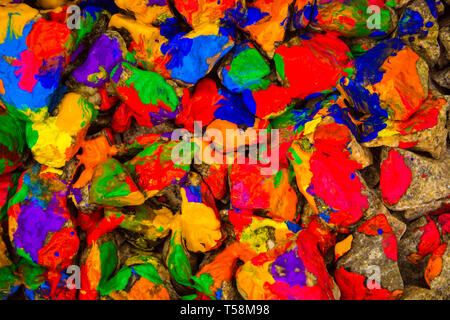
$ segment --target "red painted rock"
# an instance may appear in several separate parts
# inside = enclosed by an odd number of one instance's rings
[[[445,186],[450,176],[448,168],[449,164],[449,152],[442,161],[437,161],[411,152],[403,149],[393,148],[384,148],[381,153],[381,169],[380,186],[384,202],[390,208],[397,211],[406,210],[420,209],[424,206],[432,207],[434,203],[447,198],[450,194],[450,190]]]

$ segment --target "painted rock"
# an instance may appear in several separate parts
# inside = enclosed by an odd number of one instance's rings
[[[191,192],[188,193],[186,189],[181,188],[181,195],[182,199],[181,210],[181,215],[173,224],[172,228],[175,233],[181,230],[181,235],[186,244],[186,248],[192,252],[205,252],[217,248],[223,240],[223,236],[221,230],[221,224],[217,214],[211,207],[199,201],[203,200]]]
[[[377,45],[377,41],[375,39],[369,38],[362,38],[359,37],[355,38],[349,38],[348,41],[348,45],[350,49],[352,54],[355,58],[360,56],[362,55]]]
[[[202,287],[199,296],[202,299],[213,299],[222,300],[235,299],[239,296],[233,285],[238,259],[245,262],[249,261],[260,253],[265,253],[294,236],[302,227],[289,221],[285,221],[278,219],[270,219],[230,210],[223,214],[231,225],[224,226],[227,228],[232,228],[232,236],[225,240],[227,245],[222,252],[215,254],[209,259],[205,259],[200,266],[200,270],[197,274],[197,277],[205,277],[205,279],[210,279],[207,287]]]
[[[261,300],[287,299],[292,300],[311,300],[315,299],[326,300],[330,300],[339,299],[340,295],[339,290],[333,280],[328,273],[323,259],[317,247],[317,239],[303,230],[298,233],[296,238],[265,253],[260,254],[240,267],[236,274],[236,284],[240,294],[245,299],[252,300],[256,299]]]
[[[134,251],[130,251],[131,248],[125,243],[118,234],[109,233],[102,236],[84,250],[81,257],[81,279],[80,283],[81,287],[79,299],[84,300],[109,299],[118,300],[137,300],[141,299],[150,300],[169,300],[169,290],[172,298],[177,298],[170,284],[169,276],[166,269],[162,264],[159,256],[148,255],[148,252]]]
[[[450,236],[450,215],[449,210],[445,210],[446,213],[440,213],[437,220],[437,226],[439,231],[441,235],[441,240],[442,242],[446,242],[449,240]]]
[[[79,240],[67,206],[68,183],[59,179],[57,175],[36,165],[22,174],[17,192],[9,203],[9,232],[10,240],[18,255],[34,263],[59,272],[71,265],[73,257],[78,252]]]
[[[297,110],[292,108],[288,108],[285,112],[280,115],[270,119],[270,129],[277,129],[278,131],[279,146],[278,150],[279,154],[280,167],[288,168],[290,166],[288,157],[287,156],[288,151],[293,141],[298,139],[302,134],[303,126],[299,125],[300,122],[308,117],[308,113],[301,110]]]
[[[219,32],[214,31],[214,26],[208,25],[202,25],[202,26],[188,33],[179,33],[167,43],[162,45],[161,50],[168,58],[166,65],[166,69],[172,78],[180,80],[187,84],[193,84],[210,72],[217,61],[231,50],[234,45],[234,41],[229,35],[225,35]]]
[[[368,200],[369,204],[368,208],[364,213],[363,219],[358,222],[355,227],[358,227],[362,224],[380,214],[384,215],[391,228],[393,233],[399,242],[406,230],[406,225],[401,218],[396,215],[392,214],[387,208],[383,202],[377,190],[372,189],[367,186],[364,180],[361,180],[365,187],[363,191],[362,190],[362,195],[366,196]]]
[[[350,300],[396,299],[403,289],[403,283],[397,262],[397,238],[386,217],[384,214],[379,214],[361,224],[356,231],[341,242],[337,244],[335,250],[337,261],[335,275],[336,282],[339,286],[343,300]]]
[[[403,121],[411,117],[422,105],[428,94],[428,66],[420,57],[400,40],[395,38],[381,42],[376,46],[354,60],[354,77],[346,77],[341,79],[339,89],[352,105],[354,109],[363,114]],[[365,143],[364,137],[360,140]],[[365,139],[370,140],[367,136]],[[401,79],[408,79],[407,81]]]
[[[28,145],[31,149],[35,160],[44,165],[55,168],[61,168],[77,153],[82,143],[92,121],[94,120],[98,113],[94,106],[87,101],[84,97],[76,93],[68,93],[64,97],[58,107],[57,115],[48,118],[42,121],[37,121],[33,123],[27,123],[26,136]]]
[[[100,36],[92,45],[89,50],[88,56],[82,65],[76,68],[73,72],[73,76],[76,81],[90,87],[101,88],[109,79],[110,74],[113,68],[123,60],[125,59],[126,45],[124,41],[118,32],[108,30],[108,31]],[[104,51],[106,47],[108,50]]]
[[[128,47],[128,52],[127,54],[130,60],[130,55],[134,58],[139,66],[146,70],[156,72],[166,77],[169,75],[166,70],[165,65],[167,59],[165,57],[161,50],[161,46],[169,40],[161,34],[161,30],[154,26],[148,25],[141,21],[122,14],[114,14],[109,21],[109,28],[124,28],[130,33],[132,40]],[[125,1],[122,1],[125,7],[126,6]],[[150,15],[153,11],[149,11]]]
[[[43,274],[44,281],[37,288],[33,290],[29,289],[25,289],[26,295],[28,299],[33,300],[76,300],[77,290],[75,290],[75,285],[77,285],[69,280],[71,272],[67,273],[67,270],[60,272],[47,272]],[[73,288],[70,286],[74,286]]]
[[[317,10],[316,1],[306,0],[302,0],[294,2],[294,14],[292,18],[293,24],[294,29],[302,29],[306,27],[311,21],[315,16],[317,14]]]
[[[242,257],[245,253],[245,249],[237,243],[233,243],[226,246],[223,251],[219,252],[213,257],[212,261],[200,267],[200,271],[196,274],[196,278],[200,279],[205,278],[205,286],[199,287],[200,291],[197,288],[197,299],[208,300],[216,299],[219,300],[234,300],[239,298],[236,288],[233,286],[234,276],[237,266],[238,257]]]
[[[349,2],[318,0],[317,7],[312,20],[313,24],[317,24],[322,29],[328,31],[334,31],[346,36],[363,36],[380,37],[387,36],[395,27],[397,18],[394,11],[389,9],[387,1],[381,0],[358,0]]]
[[[82,299],[87,300],[95,299],[97,295],[101,297],[106,296],[116,300],[136,299],[145,297],[147,299],[165,300],[169,298],[168,293],[159,274],[158,270],[162,267],[155,258],[147,257],[147,263],[143,263],[143,260],[129,258],[125,260],[127,255],[123,253],[119,253],[117,249],[125,249],[119,246],[113,237],[103,237],[88,248],[83,259],[82,270],[82,284],[84,282],[81,292],[83,293]]]
[[[136,178],[137,184],[143,191],[145,196],[149,197],[153,196],[172,183],[179,183],[182,178],[186,176],[189,171],[189,165],[192,158],[192,144],[189,142],[172,141],[167,143],[156,142],[148,146],[131,160],[125,163],[127,170]]]
[[[394,210],[419,209],[423,206],[431,205],[436,201],[449,197],[449,190],[447,183],[449,176],[448,151],[445,158],[440,162],[418,155],[406,150],[395,148],[394,149],[384,148],[381,154],[381,168],[380,187],[384,203],[390,208]]]
[[[248,212],[240,212],[229,210],[227,213],[228,219],[233,231],[234,236],[242,248],[238,250],[242,254],[238,256],[242,261],[247,261],[259,254],[268,252],[277,246],[284,243],[302,229],[299,225],[287,220],[283,220],[278,218],[272,219],[253,215]]]
[[[224,17],[226,10],[232,8],[235,4],[236,0],[223,0],[219,2],[214,0],[190,0],[186,1],[180,0],[174,0],[175,7],[181,14],[185,18],[186,22],[190,25],[195,29],[201,28],[205,24],[210,24],[212,29],[213,26],[218,29],[218,25],[220,21],[220,18]]]
[[[99,245],[100,259],[102,266],[102,274],[97,288],[100,294],[114,300],[170,300],[173,290],[170,284],[169,274],[166,268],[162,264],[159,255],[154,256],[143,252],[139,254],[128,252],[129,248],[125,245],[115,248],[114,242],[109,241]],[[109,269],[115,265],[119,271],[113,275],[109,273],[115,269]],[[114,254],[114,250],[120,250],[121,252],[117,254],[117,259],[115,263]]]
[[[1,115],[0,118],[0,175],[2,174],[11,172],[18,168],[21,164],[22,156],[24,154],[26,142],[25,137],[25,124],[21,121],[15,119],[9,115]]]
[[[214,112],[215,118],[219,120],[225,120],[237,126],[245,127],[262,127],[257,123],[264,124],[266,122],[260,122],[258,118],[255,116],[256,110],[256,106],[253,102],[250,89],[246,89],[241,93],[233,93],[225,89],[220,89],[219,92],[221,98],[217,104],[218,108]]]
[[[142,264],[131,266],[132,274],[128,280],[128,284],[123,290],[117,291],[112,291],[109,295],[109,297],[115,300],[170,300],[170,296],[168,291],[155,266],[151,263],[145,263],[147,264]],[[153,263],[158,267],[163,268],[158,260],[156,258]]]
[[[270,74],[270,67],[263,57],[253,45],[249,44],[237,46],[229,64],[224,67],[219,75],[221,78],[225,87],[233,93],[238,93],[248,89],[256,90],[261,89],[266,89],[270,83],[271,80],[264,78]]]
[[[300,99],[311,98],[320,94],[329,92],[336,87],[338,81],[342,76],[347,75],[346,69],[351,66],[349,54],[351,54],[346,44],[334,35],[322,35],[316,34],[313,36],[308,36],[304,39],[294,38],[287,43],[279,47],[275,50],[274,61],[276,66],[276,70],[285,86],[282,87],[274,84],[269,86],[266,90],[261,90],[253,92],[252,96],[256,107],[256,111],[255,115],[260,118],[269,118],[282,113],[291,102],[292,99]]]
[[[99,164],[94,171],[92,180],[90,185],[89,198],[92,203],[103,206],[121,207],[124,206],[135,206],[143,204],[145,200],[144,195],[139,190],[127,171],[120,162],[112,158],[110,158]]]
[[[291,0],[259,0],[246,3],[246,10],[243,10],[241,2],[240,1],[232,13],[237,22],[238,26],[250,34],[251,38],[259,44],[263,50],[267,52],[270,57],[272,57],[276,45],[282,42],[284,38],[285,32],[289,18],[289,7],[293,1]]]
[[[230,222],[225,224],[226,232],[229,236],[226,240],[226,246],[223,251],[216,254],[212,254],[211,258],[205,259],[200,266],[200,270],[196,277],[204,277],[209,280],[206,287],[202,286],[203,291],[199,291],[199,299],[213,299],[222,300],[235,299],[239,297],[238,293],[233,285],[238,259],[245,262],[249,261],[259,254],[268,252],[279,244],[283,243],[296,234],[302,228],[293,222],[274,219],[264,218],[246,213],[229,210],[221,213],[222,218]]]
[[[194,138],[195,143],[199,148],[198,152],[202,152],[202,161],[206,163],[214,163],[218,164],[227,163],[233,163],[233,153],[236,151],[241,151],[244,146],[252,146],[259,144],[269,143],[270,139],[266,130],[269,124],[269,121],[255,118],[253,127],[245,127],[241,129],[238,125],[230,121],[221,119],[216,119],[208,125],[202,139]],[[231,160],[226,160],[229,155],[231,154]],[[257,156],[251,155],[253,159]]]
[[[0,221],[3,221],[6,216],[7,218],[8,205],[8,201],[15,195],[18,185],[18,181],[20,177],[21,173],[15,173],[11,174],[6,174],[0,175]]]
[[[158,210],[149,207],[145,205],[120,211],[115,208],[111,208],[105,209],[105,217],[97,226],[98,230],[92,234],[92,240],[101,232],[110,231],[117,227],[124,229],[139,235],[152,246],[155,246],[159,239],[166,237],[170,231],[179,232],[186,243],[186,247],[191,251],[195,252],[200,251],[202,252],[211,250],[217,247],[223,239],[220,227],[220,222],[213,202],[211,203],[205,195],[205,191],[202,192],[200,186],[196,187],[191,185],[181,188],[181,213],[175,215],[168,209],[165,206]]]
[[[371,147],[385,146],[409,149],[413,151],[425,151],[435,158],[438,159],[444,156],[446,151],[446,146],[447,130],[446,126],[448,105],[448,101],[437,96],[430,94],[418,110],[409,119],[402,121],[383,119],[380,122],[376,121],[373,122],[369,120],[362,125],[362,136],[375,138],[361,144],[362,146]],[[367,140],[367,138],[362,139]]]
[[[163,260],[168,269],[176,290],[182,292],[193,292],[190,290],[186,291],[186,288],[194,289],[200,292],[205,293],[209,291],[209,286],[213,279],[207,275],[197,277],[192,271],[192,268],[195,264],[195,259],[186,248],[180,231],[176,231],[172,235],[165,243],[163,251]]]
[[[432,254],[425,270],[425,279],[432,290],[436,291],[443,296],[444,300],[449,298],[448,287],[448,279],[450,272],[449,268],[450,254],[450,247],[448,242],[440,245]]]
[[[5,175],[0,175],[0,207],[3,212],[3,207],[7,205],[9,188],[10,189],[12,187],[12,183],[11,176],[7,174],[3,174]],[[2,217],[3,219],[3,214],[0,214],[0,221]]]
[[[97,226],[97,230],[93,231],[89,237],[88,235],[88,243],[91,243],[103,233],[111,231],[118,227],[129,231],[140,236],[138,240],[142,242],[141,237],[154,246],[161,239],[165,238],[171,230],[172,226],[173,213],[167,208],[163,207],[159,210],[153,209],[146,205],[142,205],[125,210],[118,210],[118,208],[109,208],[105,209],[104,219],[99,222]]]
[[[87,185],[94,175],[94,171],[97,166],[98,165],[109,158],[116,155],[119,151],[117,147],[111,143],[112,138],[108,135],[100,135],[99,137],[92,139],[84,140],[81,144],[82,153],[75,156],[79,161],[76,169],[80,169],[83,165],[83,170],[77,179],[73,183],[72,189],[82,188]]]
[[[195,170],[200,173],[205,183],[211,191],[211,192],[215,199],[222,200],[227,196],[228,178],[228,164],[213,164],[215,163],[209,165],[205,164],[198,165],[194,164]]]
[[[407,6],[405,11],[399,20],[398,33],[403,42],[407,43],[409,47],[424,59],[428,63],[430,67],[434,66],[439,58],[440,54],[440,47],[437,40],[438,38],[439,25],[437,23],[437,11],[434,5],[434,1],[429,1],[425,2],[416,0]]]
[[[171,119],[176,116],[179,99],[173,87],[159,74],[154,72],[142,70],[135,67],[127,62],[123,62],[116,66],[111,73],[111,78],[118,95],[123,103],[116,111],[112,123],[112,127],[115,131],[122,132],[127,130],[131,124],[131,118],[134,117],[140,126],[148,127],[152,127],[155,120],[162,119]]]
[[[171,18],[172,14],[166,0],[152,0],[148,1],[136,0],[128,1],[130,0],[115,0],[116,5],[122,9],[127,10],[133,12],[136,19],[137,20],[145,24],[149,24],[158,23],[162,19],[167,18]]]
[[[299,190],[306,198],[312,209],[326,222],[335,225],[339,228],[349,226],[360,220],[364,213],[369,207],[367,196],[362,193],[365,187],[356,170],[360,169],[371,164],[372,158],[371,153],[357,143],[351,129],[355,128],[346,110],[339,108],[342,103],[331,98],[316,105],[314,109],[304,109],[297,125],[299,129],[299,138],[293,142],[288,152],[288,156],[294,170]]]
[[[198,81],[192,96],[187,88],[186,88],[183,95],[181,109],[175,119],[175,123],[178,124],[183,125],[186,130],[194,131],[194,126],[198,125],[201,127],[206,126],[214,120],[214,113],[223,97],[219,93],[217,86],[214,80],[207,78]]]

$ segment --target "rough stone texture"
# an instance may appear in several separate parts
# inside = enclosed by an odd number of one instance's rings
[[[345,39],[347,44],[349,48],[352,48],[352,46],[361,46],[365,49],[368,50],[373,48],[376,44],[376,40],[371,38],[363,37],[353,37],[351,38],[347,38]]]
[[[432,73],[432,79],[440,86],[447,89],[450,89],[450,66],[442,70],[435,72],[437,73]]]
[[[406,224],[402,221],[391,214],[375,191],[367,187],[363,179],[361,179],[366,188],[361,192],[367,197],[369,204],[369,208],[365,212],[363,217],[357,226],[379,214],[385,215],[389,224],[393,230],[398,242],[406,230]]]
[[[360,170],[361,175],[364,179],[367,184],[370,188],[374,188],[378,185],[380,178],[380,173],[375,164],[374,164]]]
[[[337,260],[337,269],[343,267],[348,271],[362,275],[368,278],[373,274],[372,267],[376,266],[380,268],[380,275],[381,287],[390,291],[403,290],[403,281],[396,261],[387,258],[383,250],[383,235],[371,236],[358,232],[354,232],[350,251]]]
[[[427,205],[433,206],[435,202],[447,198],[450,194],[450,187],[449,183],[450,179],[450,151],[448,148],[444,159],[439,161],[413,153],[407,150],[396,148],[392,148],[403,156],[405,164],[409,167],[412,173],[412,179],[409,187],[401,197],[398,202],[392,205],[388,206],[389,209],[397,211],[410,210]],[[381,153],[381,159],[382,163],[386,159],[391,148],[384,148]]]
[[[405,288],[402,295],[401,294],[400,300],[443,300],[443,297],[436,292],[432,290],[427,289],[420,287],[415,286],[411,286],[407,285],[409,286],[405,286]]]
[[[422,0],[416,0],[406,7],[408,9],[417,12],[422,16],[424,25],[420,34],[412,34],[402,35],[401,38],[407,44],[431,66],[435,65],[440,56],[440,49],[437,41],[439,29],[436,18],[434,18],[430,11],[428,4]],[[426,27],[427,22],[431,22],[434,24],[430,27]],[[399,22],[401,23],[403,15]]]

